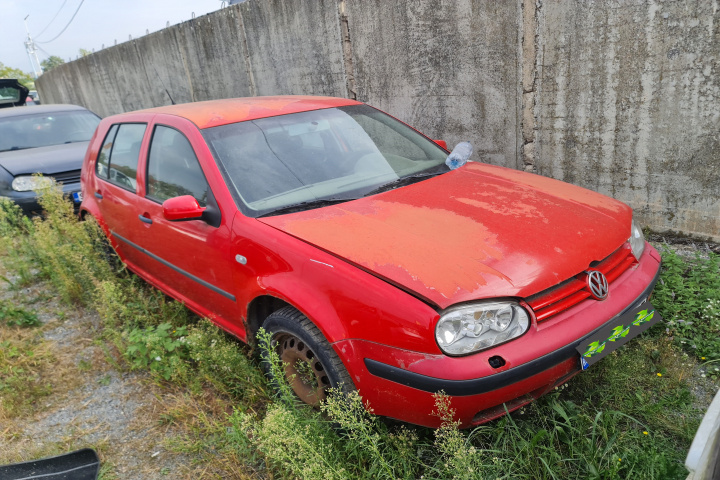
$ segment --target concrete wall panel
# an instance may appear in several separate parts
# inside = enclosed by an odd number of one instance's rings
[[[180,54],[179,65],[183,68],[185,80],[188,84],[191,96],[182,102],[249,96],[253,95],[248,73],[246,59],[243,49],[244,38],[241,17],[236,8],[219,11],[179,25],[175,30]]]
[[[144,92],[137,92],[138,96],[145,95],[143,107],[159,106],[172,104],[172,102],[181,103],[192,101],[192,85],[188,78],[187,71],[185,67],[183,45],[179,42],[177,37],[181,29],[176,26],[171,27],[141,38],[135,41],[138,52],[142,52],[143,66],[145,74],[150,81],[146,82]],[[103,65],[103,70],[116,69],[116,66]]]
[[[403,2],[372,1],[346,2],[358,99],[385,110],[428,134],[447,141],[451,147],[459,141],[470,140],[474,147],[474,160],[517,168],[517,27],[518,5],[514,2],[423,0]]]
[[[630,204],[642,222],[659,230],[669,229],[720,238],[720,77],[718,72],[720,55],[720,15],[717,2],[697,1],[657,1],[543,2],[539,12],[541,68],[537,104],[538,129],[536,166],[539,173],[580,185],[612,196]]]
[[[252,1],[241,4],[239,10],[243,17],[250,63],[257,95],[292,94],[320,95],[346,97],[346,92],[337,3],[333,0],[317,0],[304,2],[281,0]]]

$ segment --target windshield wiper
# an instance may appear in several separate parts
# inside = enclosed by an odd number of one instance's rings
[[[258,218],[263,217],[295,212],[328,206],[346,202],[357,199],[354,197],[332,197],[332,198],[312,200],[289,205],[258,216]]]
[[[364,194],[363,197],[370,196],[379,193],[415,183],[421,179],[439,175],[446,172],[432,171],[434,172],[424,172],[399,178],[386,183]]]
[[[14,146],[8,149],[0,150],[3,152],[10,151],[14,151],[28,149],[33,147],[25,146],[21,147],[17,146]]]

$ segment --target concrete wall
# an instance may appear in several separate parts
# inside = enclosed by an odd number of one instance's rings
[[[78,103],[103,116],[143,108],[170,104],[170,96],[176,103],[245,96],[283,94],[307,94],[358,98],[386,111],[431,135],[452,144],[469,139],[476,147],[475,159],[516,168],[517,162],[516,19],[520,6],[513,2],[497,5],[493,2],[474,0],[416,0],[409,2],[322,0],[250,0],[59,66],[38,79],[37,85],[44,101]]]
[[[78,103],[103,116],[139,109],[170,104],[172,99],[177,103],[246,96],[278,94],[305,94],[346,96],[346,91],[337,5],[333,0],[307,1],[290,8],[287,1],[254,0],[218,11],[113,47],[58,67],[39,78],[37,84],[44,101]]]
[[[537,42],[535,104],[535,167],[538,173],[580,185],[623,200],[634,208],[642,223],[659,230],[672,230],[720,239],[720,14],[717,0],[661,1],[628,0],[624,1],[544,1],[536,10]]]
[[[476,153],[475,160],[517,168],[517,112],[518,104],[517,65],[517,19],[520,5],[511,1],[498,2],[485,0],[447,1],[404,1],[364,0],[347,2],[347,8],[354,72],[358,98],[401,118],[427,134],[454,144],[462,140],[471,140]]]
[[[450,144],[469,139],[475,147],[474,160],[523,169],[581,185],[630,203],[642,223],[658,230],[670,229],[720,240],[720,78],[717,71],[720,46],[718,0],[544,0],[495,1],[491,0],[251,0],[62,65],[42,76],[36,83],[44,101],[78,103],[104,115],[170,103],[168,92],[177,103],[248,95],[303,94],[346,96],[365,101]]]

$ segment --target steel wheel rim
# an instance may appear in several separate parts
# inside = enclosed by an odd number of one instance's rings
[[[304,402],[317,408],[326,397],[326,391],[330,386],[329,378],[321,362],[307,344],[292,334],[281,334],[276,337],[278,355],[283,363],[286,379],[297,396]]]

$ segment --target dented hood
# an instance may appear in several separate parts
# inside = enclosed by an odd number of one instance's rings
[[[541,176],[478,163],[469,163],[460,169],[411,185],[373,196],[333,206],[285,215],[257,219],[263,222],[329,252],[442,308],[460,302],[491,297],[526,297],[550,287],[587,269],[591,262],[603,259],[625,242],[629,236],[632,212],[625,204],[588,190]]]

